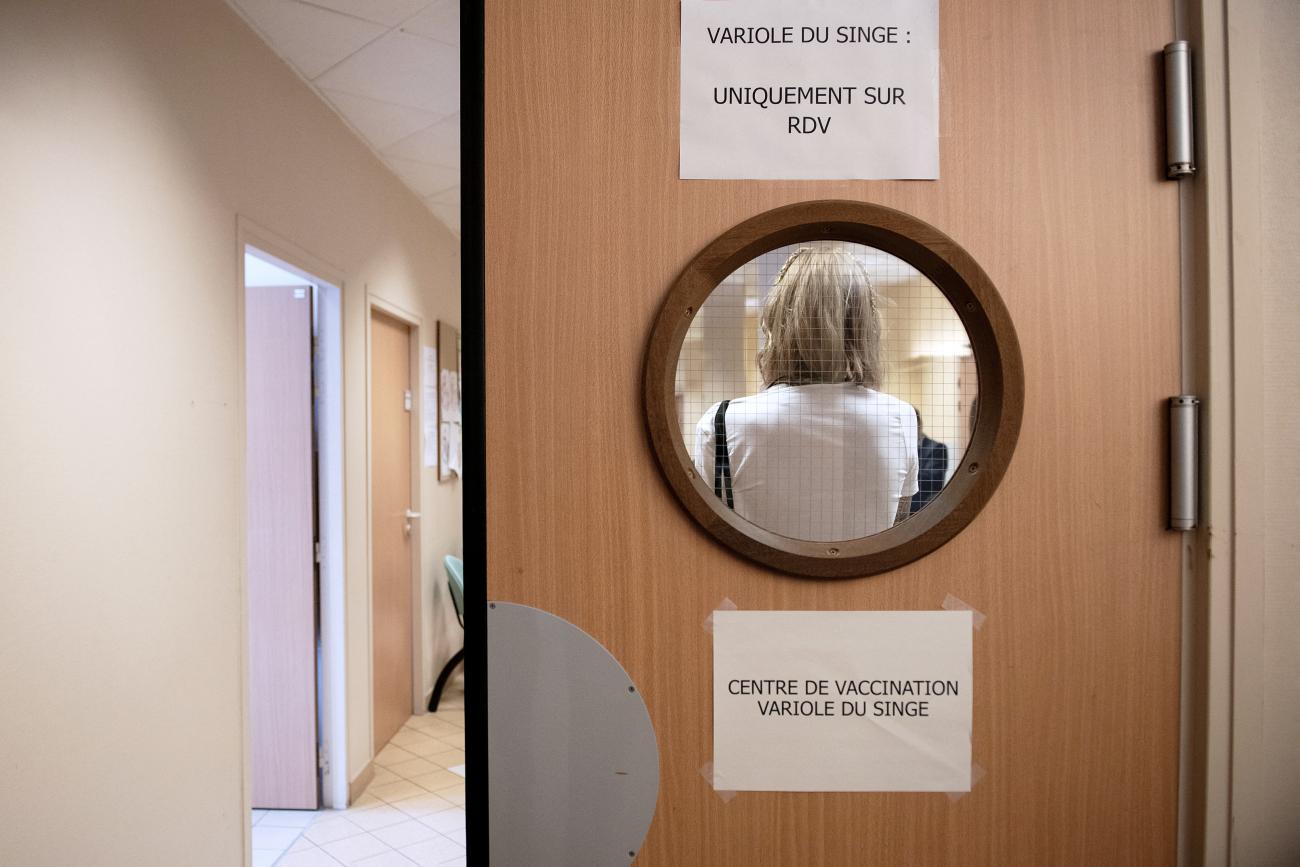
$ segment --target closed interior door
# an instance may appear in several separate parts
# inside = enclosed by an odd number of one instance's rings
[[[372,613],[375,750],[382,748],[412,714],[412,525],[406,514],[411,504],[411,414],[410,329],[406,324],[375,310],[371,318],[371,413]]]
[[[486,278],[488,597],[545,608],[589,631],[624,665],[648,704],[662,754],[659,809],[637,861],[647,864],[1174,864],[1176,849],[1180,588],[1179,536],[1165,530],[1164,400],[1179,389],[1178,190],[1162,178],[1158,51],[1174,34],[1168,0],[1100,0],[1092,3],[944,0],[941,5],[941,180],[929,182],[682,181],[678,179],[678,2],[617,4],[583,0],[538,4],[492,0],[486,7]],[[644,349],[657,310],[684,265],[718,233],[780,204],[827,198],[865,200],[909,212],[955,238],[989,273],[1010,309],[1025,357],[1026,405],[1019,445],[1001,485],[974,522],[945,546],[911,565],[866,579],[808,580],[757,566],[716,543],[692,521],[663,481],[648,443],[639,396]],[[725,597],[744,609],[935,610],[952,593],[989,618],[975,637],[973,758],[986,773],[962,799],[907,793],[743,793],[727,803],[698,773],[711,757],[711,639],[700,622]]]
[[[318,802],[316,707],[316,648],[312,444],[311,288],[292,287],[250,287],[246,289],[247,544],[250,702],[249,717],[252,766],[252,803],[255,808],[316,809]]]

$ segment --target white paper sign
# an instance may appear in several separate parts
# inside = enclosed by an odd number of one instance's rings
[[[441,465],[448,478],[453,474],[461,476],[461,424],[451,422],[442,422],[439,440]]]
[[[462,476],[462,427],[460,423],[455,423],[451,425],[450,440],[450,458],[449,465],[452,471],[458,476]]]
[[[714,611],[713,616],[714,668],[714,787],[723,791],[969,791],[971,766],[972,614],[966,611],[878,612],[756,611]]]
[[[938,0],[681,0],[680,178],[821,179],[933,179],[939,176],[938,119]]]
[[[442,421],[447,422],[461,422],[459,376],[457,372],[445,369],[441,371],[440,382]]]
[[[421,405],[422,416],[423,466],[435,468],[438,464],[438,391],[439,373],[437,349],[425,345],[422,349],[422,381],[423,387]]]

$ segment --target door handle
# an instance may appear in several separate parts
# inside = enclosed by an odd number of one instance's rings
[[[409,520],[410,519],[420,518],[422,513],[417,512],[407,509],[405,512],[405,518]]]

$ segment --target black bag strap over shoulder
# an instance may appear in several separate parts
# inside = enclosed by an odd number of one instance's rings
[[[730,401],[724,399],[720,404],[714,419],[715,447],[714,486],[714,493],[720,499],[724,499],[728,507],[734,509],[734,502],[725,423],[725,414]]]

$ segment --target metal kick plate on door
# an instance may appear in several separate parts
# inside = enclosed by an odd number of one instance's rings
[[[492,746],[488,798],[491,863],[537,865],[624,864],[640,849],[653,817],[659,789],[658,746],[648,711],[637,689],[616,659],[594,638],[568,621],[540,609],[496,601],[488,610],[488,739]]]

